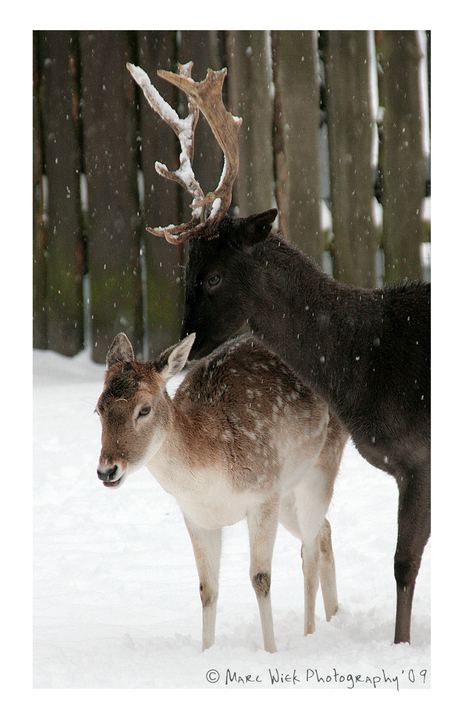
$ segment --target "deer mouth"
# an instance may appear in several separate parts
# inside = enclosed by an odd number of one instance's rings
[[[121,482],[122,482],[123,476],[121,478],[115,481],[112,481],[108,482],[104,481],[103,484],[106,487],[111,488],[115,488],[119,486],[120,486]]]

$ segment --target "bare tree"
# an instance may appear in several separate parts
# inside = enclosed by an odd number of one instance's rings
[[[420,246],[423,232],[422,213],[422,203],[425,193],[426,165],[422,137],[422,110],[420,76],[420,63],[422,55],[417,31],[387,31],[382,33],[383,67],[383,103],[385,109],[383,127],[383,202],[384,208],[383,231],[383,245],[385,253],[385,272],[387,281],[398,281],[406,278],[415,279],[422,277]]]
[[[272,207],[274,203],[273,154],[272,147],[272,121],[273,109],[270,86],[268,33],[263,31],[229,31],[227,38],[227,59],[229,91],[229,108],[233,114],[243,118],[243,123],[240,136],[240,164],[238,177],[235,184],[234,199],[242,216]]]
[[[75,54],[72,47],[72,33],[63,31],[39,32],[38,39],[40,96],[35,103],[40,107],[43,126],[43,141],[41,145],[36,140],[36,172],[37,187],[41,187],[42,176],[37,174],[43,172],[47,179],[47,222],[45,227],[42,214],[37,229],[36,236],[44,249],[41,256],[36,255],[37,268],[41,263],[41,277],[46,264],[46,277],[42,290],[45,295],[46,333],[46,347],[69,356],[77,354],[83,348],[83,298],[82,294],[83,254],[80,208],[79,173],[80,160],[75,123],[76,116],[74,74]],[[45,344],[42,333],[39,344]],[[36,131],[40,130],[36,117]]]
[[[127,32],[103,32],[80,32],[83,91],[83,117],[86,172],[88,187],[88,256],[91,284],[92,332],[92,356],[98,362],[104,362],[113,334],[123,329],[132,335],[136,353],[142,349],[142,308],[139,248],[139,215],[135,139],[135,121],[132,82],[126,68],[126,61],[131,59]]]
[[[274,136],[277,205],[280,211],[279,221],[281,231],[286,238],[294,242],[321,265],[324,246],[321,227],[321,188],[319,158],[319,88],[316,32],[286,31],[273,31],[271,35],[275,91]]]
[[[370,33],[363,31],[329,31],[324,33],[326,41],[325,48],[326,97],[327,111],[332,212],[334,240],[332,246],[334,275],[338,280],[365,287],[375,287],[375,255],[377,247],[377,232],[373,220],[374,172],[372,166],[371,150],[374,130],[369,75],[370,59]]]

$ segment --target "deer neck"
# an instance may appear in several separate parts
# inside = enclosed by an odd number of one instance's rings
[[[205,439],[201,438],[202,429],[199,422],[182,411],[168,395],[169,404],[169,420],[162,444],[146,465],[149,470],[165,491],[177,498],[188,497],[192,498],[198,487],[199,473],[207,464],[207,449]]]
[[[374,313],[379,309],[378,300],[370,291],[343,285],[330,278],[296,248],[276,236],[272,236],[260,245],[257,257],[259,265],[258,278],[254,285],[249,326],[262,342],[281,357],[303,381],[307,383],[333,407],[342,418],[350,395],[350,384],[356,390],[360,384],[360,375],[365,369],[365,356],[362,342],[368,342],[363,325],[363,319],[371,324],[374,320]]]

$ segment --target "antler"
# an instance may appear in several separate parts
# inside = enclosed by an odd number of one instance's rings
[[[225,68],[219,71],[208,70],[206,79],[197,83],[190,78],[193,62],[179,66],[179,75],[159,69],[158,75],[181,89],[187,94],[189,106],[189,114],[186,119],[180,119],[176,112],[163,99],[151,83],[146,73],[141,69],[130,64],[126,66],[143,91],[152,108],[171,126],[178,137],[181,145],[180,167],[172,173],[163,165],[157,162],[155,166],[158,173],[164,177],[178,182],[193,196],[191,222],[165,228],[146,228],[149,232],[166,238],[168,242],[176,244],[197,236],[213,237],[216,233],[216,228],[231,204],[233,184],[237,176],[239,163],[238,142],[239,131],[242,120],[234,116],[225,109],[222,98],[222,86],[227,72]],[[224,166],[217,188],[205,196],[194,175],[192,167],[194,134],[198,117],[198,109],[203,113],[224,154]],[[213,203],[208,217],[203,220],[204,206]]]
[[[164,164],[156,162],[155,167],[158,173],[168,179],[178,182],[193,196],[192,206],[192,220],[188,223],[167,228],[146,229],[154,234],[166,237],[167,240],[174,243],[180,241],[172,235],[184,233],[199,224],[202,218],[203,206],[197,205],[204,197],[204,193],[195,178],[192,167],[195,128],[199,117],[199,112],[194,102],[189,101],[189,115],[184,119],[180,119],[176,112],[161,96],[151,83],[149,77],[142,69],[127,62],[127,67],[133,77],[142,90],[150,105],[173,130],[180,141],[181,150],[179,168],[173,172],[169,171]],[[179,70],[185,77],[192,71],[193,62],[186,65],[179,65]]]

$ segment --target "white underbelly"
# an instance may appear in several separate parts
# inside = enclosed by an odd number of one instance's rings
[[[195,498],[176,497],[182,512],[198,526],[207,529],[215,529],[230,526],[246,518],[248,510],[259,501],[263,501],[263,497],[259,497],[249,492],[240,493],[227,491],[215,491],[220,488],[213,488],[205,497]]]

